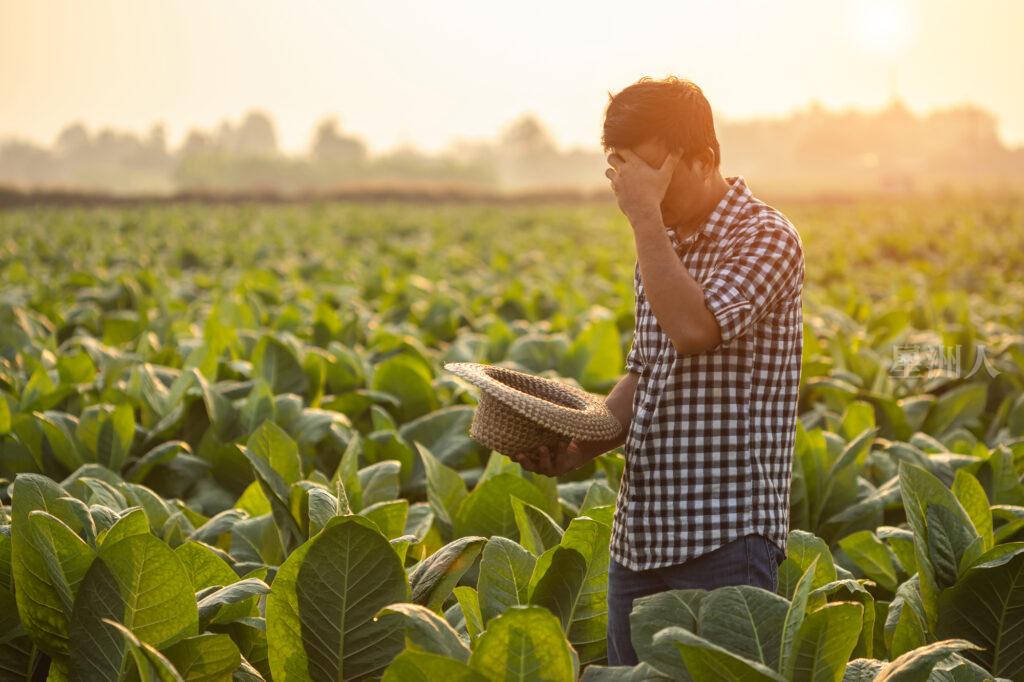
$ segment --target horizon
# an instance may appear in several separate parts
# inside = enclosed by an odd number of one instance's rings
[[[87,5],[58,0],[0,6],[0,90],[8,93],[0,117],[0,136],[49,146],[64,127],[79,121],[92,133],[105,128],[141,135],[162,122],[170,146],[179,147],[190,129],[213,130],[225,120],[237,123],[248,111],[263,111],[275,122],[280,149],[289,155],[306,151],[318,121],[337,115],[342,131],[363,138],[374,155],[407,146],[434,153],[458,143],[492,139],[520,116],[533,115],[545,125],[561,149],[597,149],[606,97],[644,75],[689,77],[706,91],[719,123],[785,118],[818,104],[829,111],[877,112],[897,97],[917,116],[966,104],[982,108],[996,118],[1001,141],[1012,148],[1024,145],[1024,93],[1006,86],[997,65],[1024,62],[1024,46],[1014,39],[1014,26],[1024,25],[1024,5],[1000,0],[975,3],[966,14],[960,4],[903,0],[828,3],[827,8],[802,0],[769,7],[748,1],[728,10],[706,5],[684,11],[667,3],[651,3],[651,16],[663,17],[642,37],[620,34],[615,20],[581,4],[487,9],[453,2],[431,7],[410,6],[391,13],[371,3],[355,2],[341,6],[312,3],[247,5],[243,14],[235,4],[167,5],[151,0],[129,3],[105,0]],[[687,28],[727,20],[735,27],[735,46],[716,45],[709,33]]]
[[[975,102],[966,101],[923,111],[916,110],[899,97],[878,107],[829,107],[816,100],[809,101],[804,105],[779,114],[733,118],[721,116],[718,112],[714,112],[716,128],[774,122],[785,123],[797,117],[820,110],[827,115],[857,114],[864,116],[880,115],[895,105],[903,107],[915,117],[922,120],[932,115],[964,108],[974,108],[995,117],[999,140],[1007,149],[1024,149],[1024,140],[1014,143],[1001,134],[999,119],[990,111]],[[373,156],[383,156],[409,148],[427,154],[441,154],[452,151],[461,143],[493,143],[516,122],[529,118],[536,120],[550,133],[558,150],[563,153],[576,151],[593,152],[601,149],[599,138],[591,144],[566,144],[555,136],[545,120],[531,111],[526,110],[502,123],[489,134],[473,137],[459,136],[430,147],[421,147],[412,143],[400,142],[391,147],[375,148],[361,132],[341,126],[340,132],[367,143],[368,152]],[[250,107],[234,115],[222,116],[213,126],[185,125],[176,140],[167,136],[168,151],[180,149],[190,132],[214,134],[225,125],[238,126],[249,114],[265,115],[273,125],[278,138],[278,154],[288,157],[300,157],[310,154],[313,136],[318,124],[331,120],[336,115],[328,114],[312,121],[309,132],[309,140],[302,147],[290,148],[282,143],[277,117],[272,112]],[[157,126],[167,127],[163,121],[157,121],[137,129],[124,128],[109,124],[92,125],[80,120],[73,120],[56,130],[50,139],[39,140],[13,135],[6,135],[0,130],[0,144],[7,142],[26,142],[44,148],[53,148],[61,132],[73,126],[82,125],[92,137],[105,131],[128,134],[142,140]]]

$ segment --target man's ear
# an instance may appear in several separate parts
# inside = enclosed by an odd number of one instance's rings
[[[715,171],[715,155],[714,150],[710,147],[705,147],[702,151],[698,153],[697,158],[700,164],[702,176],[706,179],[710,177]]]

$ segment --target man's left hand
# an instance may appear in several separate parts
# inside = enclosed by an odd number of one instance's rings
[[[682,152],[672,152],[665,159],[660,168],[654,168],[649,165],[633,151],[626,149],[609,154],[607,161],[611,167],[606,170],[605,175],[610,181],[620,209],[635,228],[640,220],[661,219],[661,203],[664,198],[673,174]]]

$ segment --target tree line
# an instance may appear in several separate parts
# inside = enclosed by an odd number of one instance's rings
[[[91,131],[79,122],[66,126],[49,147],[9,137],[0,144],[0,185],[18,188],[137,194],[272,192],[283,194],[355,189],[454,187],[491,192],[603,188],[604,155],[598,147],[562,149],[538,117],[523,115],[490,140],[456,142],[440,153],[428,154],[408,145],[373,155],[359,136],[343,130],[336,118],[326,118],[316,126],[308,149],[299,154],[282,153],[273,120],[265,112],[251,111],[237,122],[225,121],[213,130],[191,130],[175,149],[168,143],[164,126],[155,125],[143,136],[110,128]],[[918,116],[898,100],[879,111],[829,111],[816,104],[783,118],[717,122],[725,171],[743,174],[763,190],[778,194],[879,192],[901,193],[942,190],[1017,190],[1024,186],[1024,148],[1010,148],[999,138],[996,118],[981,108],[966,105]]]

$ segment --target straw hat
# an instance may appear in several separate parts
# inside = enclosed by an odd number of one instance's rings
[[[609,439],[621,432],[621,425],[608,409],[603,398],[564,383],[523,373],[512,369],[475,363],[446,363],[445,368],[480,389],[480,398],[469,433],[473,439],[492,449],[505,454],[531,451],[542,444],[552,447],[568,439],[597,441]]]

